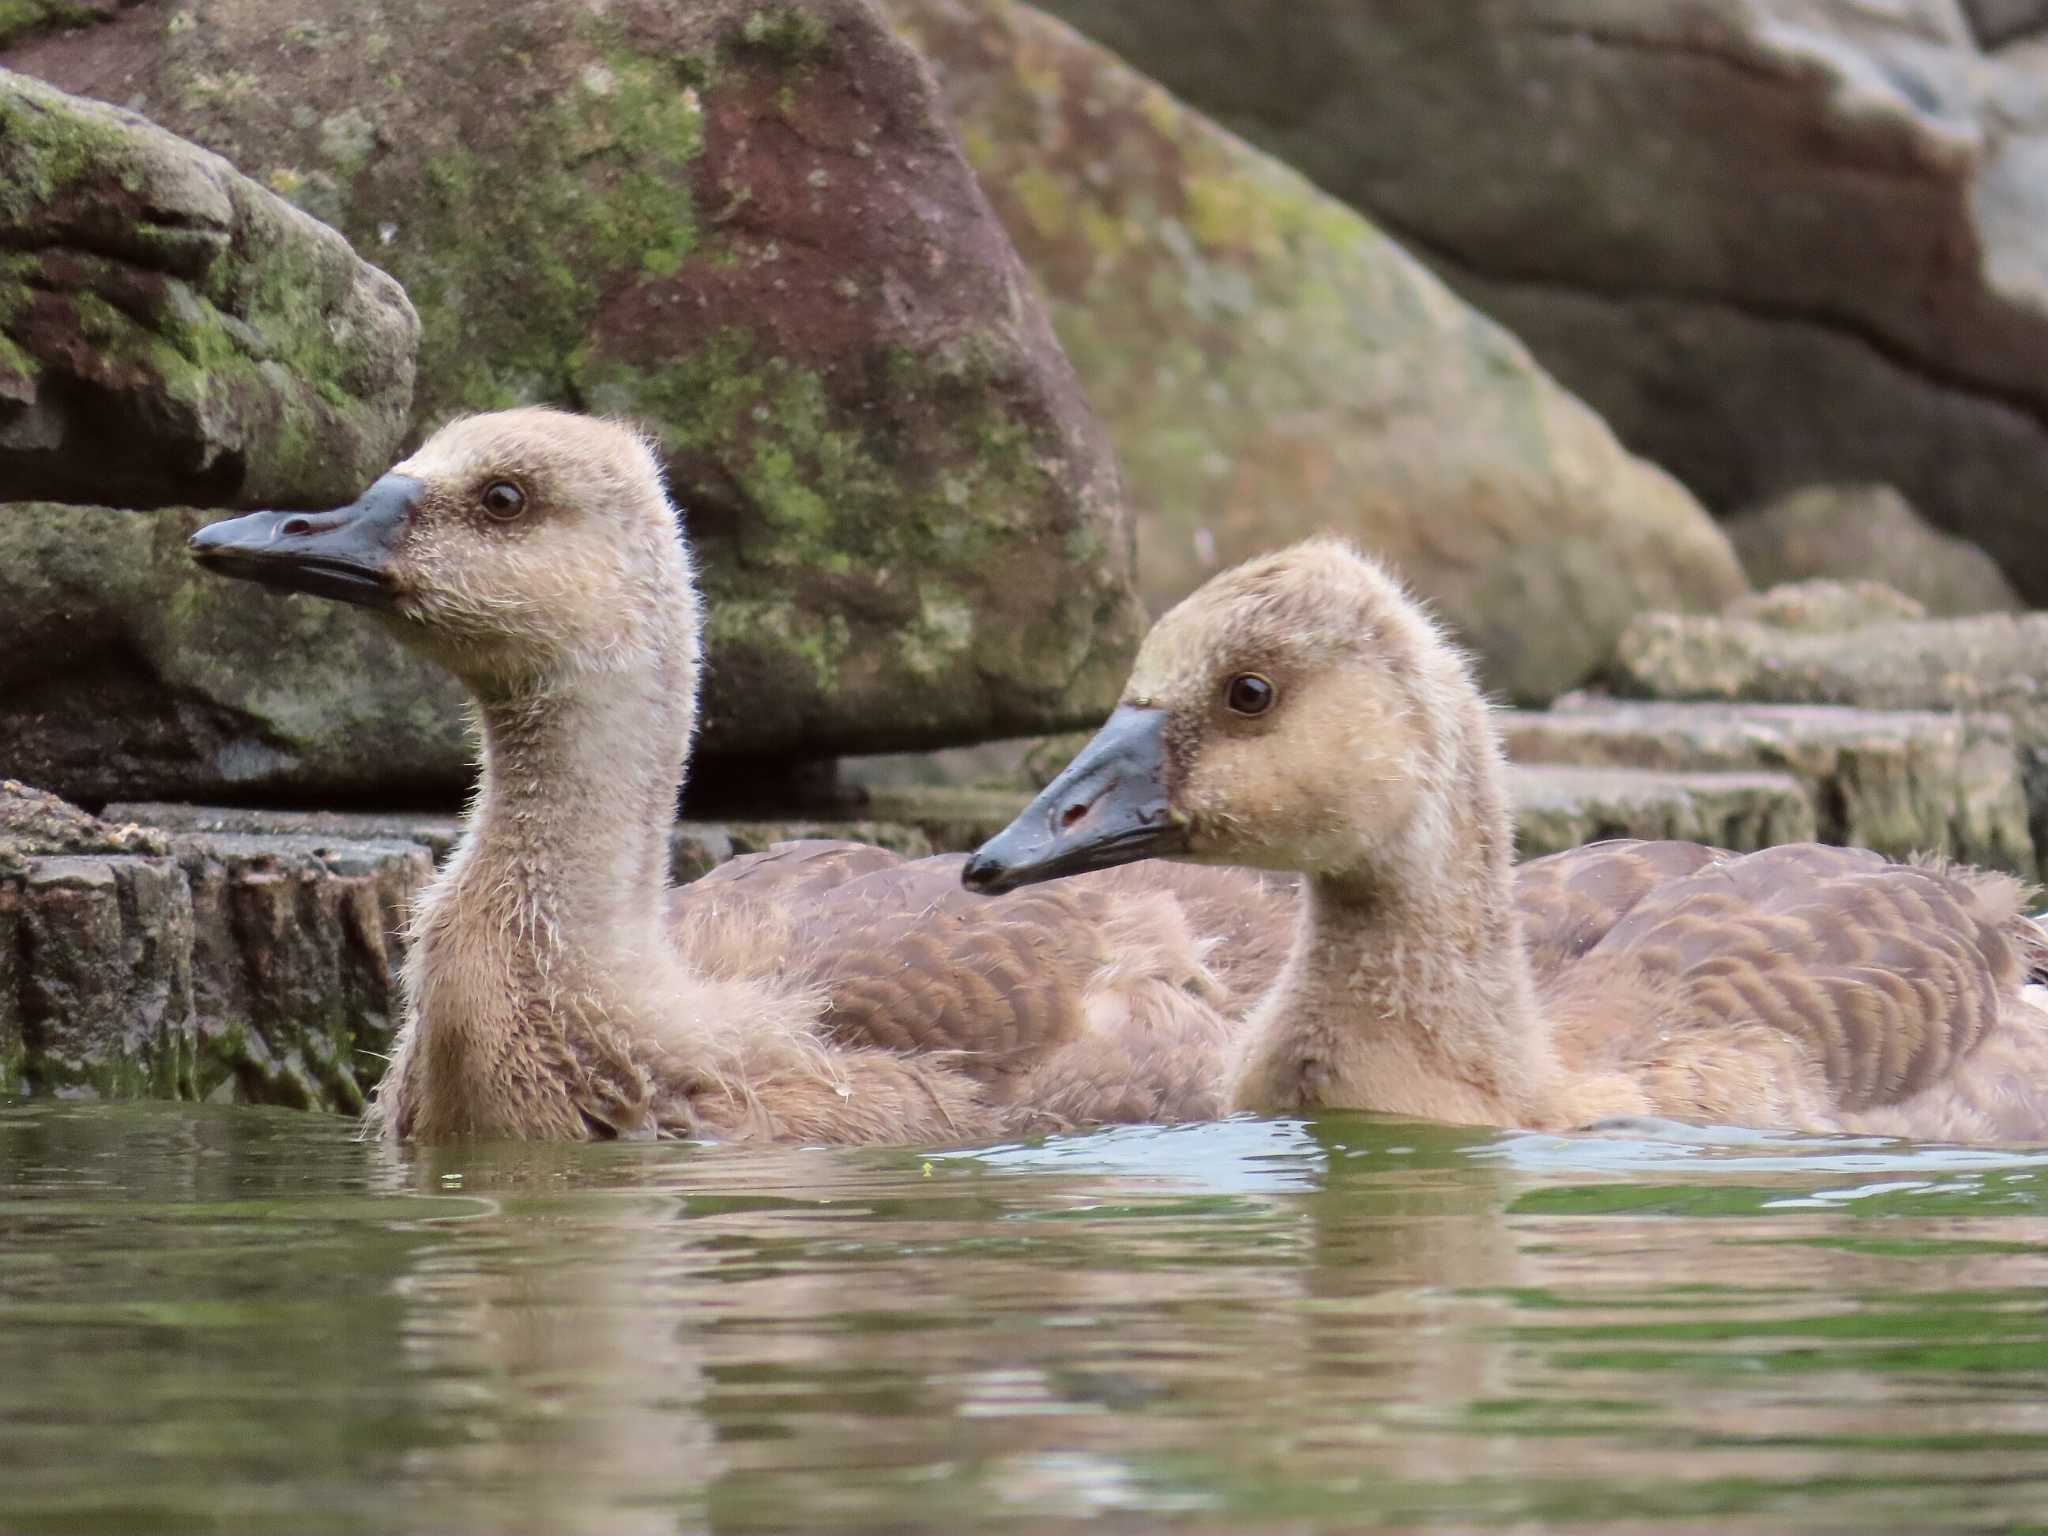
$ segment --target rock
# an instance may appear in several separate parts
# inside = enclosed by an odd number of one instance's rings
[[[1816,837],[1815,809],[1798,779],[1778,773],[1665,772],[1639,769],[1516,765],[1510,769],[1518,859],[1528,859],[1590,842],[1619,837],[1697,841],[1741,852]]]
[[[45,33],[94,25],[110,18],[120,9],[141,3],[145,0],[9,0],[0,10],[0,48]]]
[[[1631,625],[1619,642],[1613,680],[1617,693],[1646,698],[1752,703],[1839,704],[1886,710],[1943,709],[2002,714],[2011,720],[2029,808],[2030,833],[2035,849],[2048,848],[2048,613],[1936,619],[1889,619],[1828,629],[1790,628],[1746,618],[1648,614]]]
[[[1130,534],[1112,461],[1015,255],[955,145],[927,74],[865,0],[592,5],[583,0],[456,0],[395,15],[348,0],[164,0],[82,34],[44,38],[12,51],[7,62],[67,87],[125,101],[225,155],[344,231],[404,282],[423,319],[416,432],[459,410],[545,400],[638,417],[659,433],[702,565],[711,623],[702,753],[731,760],[904,748],[1093,723],[1112,703],[1142,620],[1129,578]]]
[[[1510,756],[1518,763],[1702,772],[1782,773],[1798,779],[1815,811],[1815,834],[1823,841],[1869,847],[1899,859],[1930,852],[2034,878],[2038,867],[2011,722],[2003,715],[1959,712],[1893,711],[1810,705],[1644,703],[1574,696],[1547,712],[1502,712],[1499,718]]]
[[[184,501],[213,505],[310,504],[350,497],[387,464],[407,421],[417,321],[397,283],[359,260],[341,237],[237,173],[223,160],[129,113],[0,71],[0,408],[0,480],[9,495],[155,506]]]
[[[405,909],[433,867],[427,849],[409,841],[343,840],[303,834],[174,833],[92,818],[45,795],[12,784],[0,786],[0,823],[18,858],[0,864],[0,1089],[126,1097],[217,1098],[358,1113],[380,1072],[397,1012],[396,978]],[[37,841],[58,847],[156,851],[34,853]]]
[[[41,854],[115,853],[161,855],[168,852],[168,841],[161,832],[119,817],[101,820],[54,795],[12,779],[0,779],[0,873],[20,874],[31,856]]]
[[[933,62],[971,160],[1051,304],[1056,328],[1116,442],[1138,517],[1141,588],[1157,611],[1222,566],[1319,529],[1337,529],[1390,558],[1478,651],[1489,685],[1524,701],[1548,698],[1602,665],[1621,626],[1643,608],[1716,608],[1745,586],[1731,552],[1696,503],[1666,476],[1622,451],[1597,417],[1552,383],[1514,339],[1480,317],[1365,221],[1046,17],[999,0],[889,0],[889,12]],[[1181,7],[1127,9],[1179,18]]]
[[[1012,739],[925,753],[897,754],[845,759],[838,765],[842,784],[864,791],[928,788],[1035,792],[1051,780],[1094,734],[1083,731]]]
[[[189,885],[193,932],[194,1076],[198,1096],[359,1113],[383,1069],[402,1007],[397,982],[403,927],[411,899],[433,872],[426,848],[400,841],[332,841],[318,836],[182,835],[174,844],[178,864]]]
[[[0,924],[11,951],[0,967],[0,1016],[13,1015],[11,1024],[0,1023],[0,1039],[16,1037],[25,1048],[16,1072],[34,1091],[105,1097],[190,1097],[193,1083],[194,1039],[192,958],[193,917],[189,893],[177,865],[170,859],[121,856],[62,855],[32,859],[23,875],[0,879],[0,909],[14,909]]]
[[[2048,0],[1959,0],[1976,38],[1985,49],[1994,49],[2029,34],[2048,31]]]
[[[1928,616],[1924,604],[1878,581],[1817,578],[1806,581],[1787,583],[1739,598],[1722,609],[1723,618],[1757,623],[1778,629],[1828,633],[1883,620],[1919,620]]]
[[[55,504],[0,505],[0,739],[7,742],[6,768],[77,798],[93,800],[191,794],[311,797],[380,793],[394,800],[453,799],[471,779],[471,755],[460,688],[357,612],[313,598],[280,596],[206,574],[189,561],[184,540],[209,514],[183,509],[135,512]]]
[[[281,837],[327,845],[409,843],[425,848],[436,865],[449,856],[462,824],[455,816],[396,811],[346,812],[217,806],[162,802],[115,802],[104,807],[103,818],[136,823],[160,831],[159,835],[185,834],[202,840],[224,836],[234,839]]]
[[[1985,58],[1952,0],[1472,0],[1359,7],[1351,0],[1188,0],[1167,7],[1103,0],[1049,0],[1050,5],[1195,104],[1382,222],[1467,296],[1509,327],[1634,450],[1655,459],[1718,509],[1750,506],[1814,481],[1892,483],[1938,525],[1982,546],[2033,603],[2048,602],[2039,513],[2048,489],[2048,97],[2048,50],[2021,43]],[[2040,18],[2039,0],[1975,0],[1976,23],[1994,40]]]
[[[2019,611],[2025,606],[1995,561],[1977,546],[1932,529],[1895,488],[1888,486],[1822,485],[1807,487],[1727,522],[1725,529],[1752,582],[1763,588],[1811,577],[1870,578],[1918,600],[1932,614],[1947,616],[1994,611]]]

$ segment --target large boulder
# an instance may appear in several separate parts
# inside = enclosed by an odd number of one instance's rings
[[[451,678],[410,654],[362,614],[333,603],[267,593],[200,572],[186,553],[185,540],[211,514],[176,508],[145,512],[51,503],[0,505],[0,769],[89,801],[145,796],[318,797],[375,795],[398,801],[451,797],[467,778],[470,754],[460,691]]]
[[[1997,48],[2020,38],[2048,31],[2048,0],[1961,0],[1962,7],[1980,44],[1988,49]]]
[[[1131,539],[1112,461],[1015,255],[958,150],[926,71],[865,0],[586,3],[582,0],[450,0],[395,16],[353,0],[160,0],[90,29],[23,44],[6,61],[71,89],[124,102],[217,151],[341,230],[404,283],[423,320],[414,434],[462,410],[541,400],[642,418],[659,436],[703,566],[711,630],[703,753],[724,759],[904,747],[1083,723],[1112,703],[1142,620],[1130,580]]]
[[[1504,321],[1635,450],[1653,457],[1719,509],[1751,505],[1808,482],[1846,479],[1894,484],[1937,523],[1984,546],[2035,603],[2048,602],[2048,563],[2038,529],[2048,478],[2048,49],[2022,41],[1985,56],[1954,0],[1387,0],[1177,0],[1173,5],[1047,0],[1051,7],[1395,232],[1486,311]],[[2041,24],[2038,0],[1971,0],[1987,43]]]
[[[396,282],[359,260],[341,237],[240,175],[222,159],[128,113],[0,70],[0,432],[0,483],[10,497],[51,497],[154,506],[183,501],[214,505],[307,504],[349,496],[386,464],[406,425],[417,322]]]
[[[970,157],[1051,304],[1056,327],[1118,447],[1139,521],[1140,585],[1155,610],[1182,595],[1216,568],[1315,530],[1338,529],[1392,559],[1477,651],[1490,684],[1517,699],[1545,699],[1604,663],[1618,629],[1643,608],[1715,607],[1744,586],[1737,563],[1704,512],[1670,477],[1626,453],[1592,412],[1550,380],[1515,339],[1471,309],[1391,240],[1294,172],[1218,128],[1059,23],[1006,0],[888,0],[889,12],[932,61]],[[1128,7],[1175,27],[1176,5]]]
[[[2001,568],[1979,547],[1930,527],[1893,486],[1817,485],[1800,489],[1729,521],[1725,528],[1751,580],[1763,588],[1820,577],[1876,581],[1912,598],[1938,617],[2024,608]]]

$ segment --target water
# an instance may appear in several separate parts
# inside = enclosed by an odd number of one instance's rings
[[[1575,1138],[1451,1130],[1352,1116],[1112,1132],[970,1153],[757,1151],[686,1147],[470,1148],[399,1157],[331,1119],[241,1108],[0,1105],[0,1532],[929,1532],[1491,1530],[2013,1531],[2048,1528],[2048,1157],[1858,1140],[1705,1135],[1649,1124]]]

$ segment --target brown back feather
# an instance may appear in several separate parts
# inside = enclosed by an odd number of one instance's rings
[[[1236,1018],[1271,985],[1288,950],[1294,905],[1293,877],[1152,862],[1084,875],[990,899],[966,891],[959,881],[964,854],[908,859],[869,845],[806,839],[733,860],[670,894],[672,918],[684,927],[718,905],[754,910],[748,944],[755,969],[765,957],[825,995],[822,1031],[833,1042],[917,1053],[960,1052],[959,1069],[1007,1096],[1058,1051],[1077,1042],[1088,1025],[1091,988],[1115,984],[1120,937],[1156,907],[1166,953],[1180,952],[1186,962],[1124,980],[1166,982],[1202,999],[1222,1017]]]
[[[1574,989],[1576,968],[1590,981],[1629,971],[1667,1002],[1656,1021],[1659,1049],[1670,1049],[1670,1033],[1764,1026],[1802,1047],[1838,1109],[1853,1113],[1899,1104],[1943,1080],[1990,1035],[2036,962],[2041,934],[2020,913],[2026,890],[2007,876],[1936,864],[1900,865],[1868,850],[1793,844],[1740,856],[1688,844],[1622,842],[1576,850],[1524,866],[1520,892],[1540,977],[1553,995]]]

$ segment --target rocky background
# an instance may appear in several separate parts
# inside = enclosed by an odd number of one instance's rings
[[[1742,848],[1810,836],[2036,872],[2048,817],[2048,565],[2036,529],[2048,482],[2048,5],[2024,0],[1174,0],[803,0],[22,0],[0,7],[0,947],[0,1090],[215,1096],[353,1110],[382,1065],[405,901],[447,848],[470,757],[456,690],[343,609],[201,576],[183,538],[221,510],[342,501],[451,414],[533,400],[636,417],[658,434],[705,573],[711,628],[706,722],[677,876],[793,831],[830,830],[917,852],[978,842],[1111,704],[1145,618],[1236,559],[1324,528],[1388,556],[1459,631],[1504,706],[1526,853],[1609,835],[1682,835]]]

